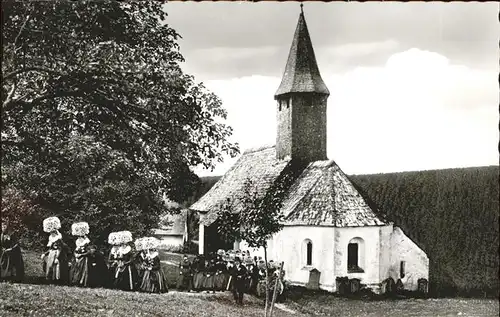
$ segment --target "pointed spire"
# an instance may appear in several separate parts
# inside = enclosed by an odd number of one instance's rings
[[[303,11],[303,4],[301,4],[301,11],[289,54],[284,74],[280,85],[275,95],[275,100],[281,95],[290,93],[311,92],[328,95],[330,94],[328,89],[322,79],[319,70],[316,60],[312,44],[307,27]]]

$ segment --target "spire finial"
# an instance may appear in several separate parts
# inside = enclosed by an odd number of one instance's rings
[[[302,15],[304,13],[303,10],[303,3],[300,4],[301,11]]]

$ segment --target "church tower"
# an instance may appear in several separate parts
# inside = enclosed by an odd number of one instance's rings
[[[301,5],[301,11],[281,83],[274,97],[277,102],[277,129],[276,154],[278,159],[290,158],[297,161],[308,162],[327,159],[326,148],[326,121],[327,99],[330,93],[321,77]]]

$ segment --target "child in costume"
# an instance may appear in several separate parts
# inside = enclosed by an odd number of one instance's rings
[[[69,269],[68,264],[70,256],[70,251],[68,247],[62,239],[62,234],[58,231],[61,227],[60,221],[58,217],[51,217],[44,219],[43,224],[44,232],[50,233],[47,246],[48,250],[41,256],[46,280],[50,283],[61,284],[65,284],[69,282]]]
[[[183,259],[179,264],[179,276],[177,286],[178,290],[182,291],[186,291],[190,292],[192,288],[192,283],[193,279],[192,275],[192,266],[186,254],[183,255]]]
[[[167,281],[161,267],[159,256],[157,248],[159,244],[159,240],[153,237],[144,238],[142,247],[146,252],[146,257],[144,263],[144,271],[142,281],[140,288],[141,291],[151,293],[168,293],[168,288]]]
[[[18,239],[16,234],[12,231],[7,222],[2,221],[2,229],[0,239],[1,250],[0,263],[1,268],[0,273],[1,280],[11,280],[17,282],[21,282],[24,278],[24,263]]]

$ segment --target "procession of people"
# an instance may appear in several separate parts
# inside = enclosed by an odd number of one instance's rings
[[[265,261],[260,257],[250,255],[250,251],[218,250],[218,253],[210,253],[207,255],[197,255],[191,263],[185,254],[179,265],[179,277],[177,285],[177,289],[181,291],[210,292],[233,291],[234,300],[239,304],[242,304],[245,293],[256,295],[262,297],[265,293],[266,277],[265,266]],[[284,285],[283,283],[284,271],[279,277],[278,270],[279,266],[271,260],[268,264],[268,273],[270,280],[271,290],[270,295],[274,290],[274,285],[278,285],[277,295],[283,294]]]
[[[154,237],[141,237],[134,241],[131,231],[111,232],[108,237],[108,243],[111,247],[107,259],[89,239],[90,228],[87,222],[72,223],[71,234],[75,238],[73,252],[60,233],[61,223],[59,217],[50,217],[43,220],[43,231],[49,235],[45,251],[41,256],[44,277],[48,283],[84,287],[104,287],[129,291],[137,291],[151,293],[168,293],[167,279],[161,267],[158,249],[160,241]],[[262,296],[262,284],[265,288],[265,262],[261,257],[251,256],[249,251],[220,250],[206,255],[197,255],[192,262],[185,254],[179,264],[179,276],[176,287],[180,291],[210,292],[209,293],[232,291],[235,301],[242,305],[244,293]],[[18,239],[6,223],[2,223],[2,231],[1,235],[2,249],[0,261],[2,280],[21,282],[24,277],[24,264]],[[268,273],[274,286],[277,277],[276,272],[277,267],[271,260],[268,266]]]

